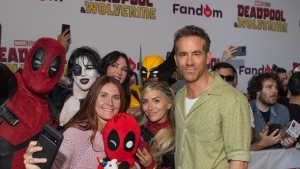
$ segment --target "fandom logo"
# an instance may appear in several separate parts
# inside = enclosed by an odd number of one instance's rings
[[[131,70],[135,70],[136,68],[136,64],[130,57],[128,58]]]
[[[201,16],[205,15],[207,17],[213,17],[222,18],[223,12],[220,10],[213,10],[206,4],[205,8],[201,3],[200,7],[197,7],[183,6],[179,4],[173,4],[173,13],[179,12],[180,14],[191,15],[196,15]]]
[[[243,66],[239,66],[239,75],[241,75],[243,73],[249,75],[259,74],[262,73],[266,72],[270,72],[271,70],[270,66],[267,63],[266,66],[262,65],[263,66],[259,68],[247,67]]]

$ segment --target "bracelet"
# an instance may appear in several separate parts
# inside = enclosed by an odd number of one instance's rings
[[[259,142],[257,142],[258,146],[262,148],[262,149],[266,148]]]

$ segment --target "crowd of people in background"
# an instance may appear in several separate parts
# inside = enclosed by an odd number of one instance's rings
[[[288,70],[274,65],[271,71],[254,75],[248,82],[247,93],[243,93],[236,88],[238,81],[238,75],[236,69],[228,61],[233,57],[238,48],[230,45],[225,50],[219,63],[215,64],[211,70],[206,69],[212,56],[210,49],[210,39],[207,33],[201,28],[190,24],[178,30],[174,36],[174,48],[171,55],[171,59],[164,59],[159,56],[151,55],[144,58],[141,69],[139,73],[132,71],[126,54],[118,51],[113,51],[101,58],[96,50],[86,46],[80,47],[72,51],[68,60],[67,75],[67,80],[60,79],[49,95],[57,114],[53,117],[57,124],[56,128],[63,133],[64,139],[53,164],[52,168],[96,168],[100,163],[94,159],[97,155],[105,160],[104,146],[101,132],[107,121],[119,112],[126,112],[135,117],[140,126],[143,145],[143,149],[138,149],[135,156],[136,160],[135,164],[132,168],[143,168],[147,169],[160,168],[164,169],[183,168],[235,168],[246,169],[250,160],[250,151],[284,148],[288,149],[294,147],[300,148],[300,139],[281,137],[280,130],[292,120],[300,122],[300,64],[293,70]],[[47,162],[46,158],[33,158],[33,154],[43,150],[35,141],[31,141],[24,156],[24,168],[31,169],[38,168],[37,164]],[[170,86],[176,82],[162,67],[163,64],[174,65],[171,71],[178,69],[184,78],[185,86],[175,93]],[[67,29],[56,39],[68,50],[71,36]],[[269,127],[274,124],[280,124],[280,128],[271,131]]]

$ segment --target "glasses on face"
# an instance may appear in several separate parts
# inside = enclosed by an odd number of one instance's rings
[[[222,79],[226,79],[224,80],[228,82],[233,82],[234,78],[234,76],[227,75],[229,76],[220,75]]]

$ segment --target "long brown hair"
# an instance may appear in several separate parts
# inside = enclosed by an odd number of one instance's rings
[[[119,112],[124,112],[125,110],[125,95],[123,89],[121,85],[115,78],[105,75],[98,78],[97,79],[91,87],[84,101],[77,114],[77,118],[68,125],[66,126],[65,130],[70,127],[72,127],[85,131],[90,130],[94,131],[93,132],[90,139],[93,146],[93,141],[98,130],[98,120],[97,113],[95,109],[96,102],[101,89],[105,85],[109,83],[111,83],[117,86],[120,96],[121,103]]]

